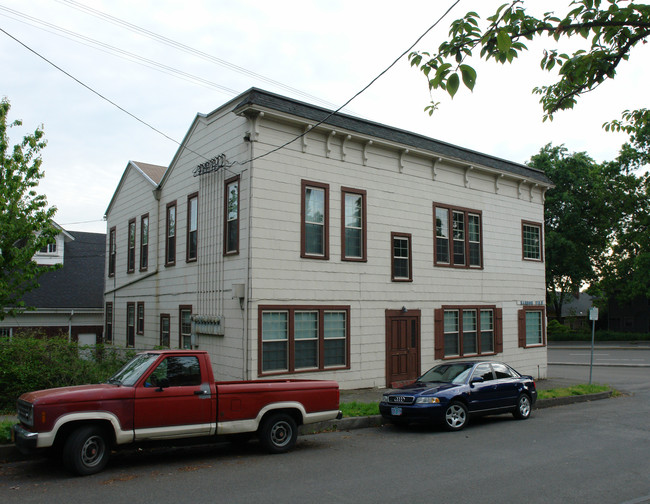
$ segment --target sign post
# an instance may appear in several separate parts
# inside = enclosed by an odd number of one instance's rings
[[[592,379],[593,361],[594,351],[595,329],[595,323],[598,319],[598,307],[592,307],[589,311],[589,318],[592,322],[592,329],[591,350],[590,367],[589,382],[590,386],[592,383]]]

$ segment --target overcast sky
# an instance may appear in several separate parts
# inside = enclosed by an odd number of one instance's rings
[[[38,188],[58,210],[55,220],[68,230],[106,232],[103,215],[129,159],[168,166],[178,145],[113,106],[37,56],[36,52],[141,120],[180,142],[197,113],[208,113],[253,86],[329,108],[341,106],[395,60],[453,4],[452,0],[395,1],[169,0],[0,0],[0,27],[34,51],[33,53],[0,31],[0,95],[11,100],[10,120],[22,119],[24,127],[10,130],[12,144],[42,124],[48,144],[43,153],[45,177]],[[474,61],[479,76],[473,94],[462,88],[452,102],[442,93],[433,98],[442,105],[432,118],[422,110],[431,101],[424,77],[404,59],[349,105],[345,112],[524,164],[547,143],[563,144],[571,151],[585,151],[597,161],[614,159],[626,136],[604,132],[600,126],[629,108],[647,107],[650,47],[644,46],[633,51],[630,62],[621,66],[616,78],[581,100],[573,111],[558,113],[553,122],[542,123],[542,111],[532,87],[550,83],[553,76],[542,72],[538,66],[544,47],[554,48],[553,41],[535,45],[516,64],[505,66]],[[474,9],[485,19],[505,0],[462,1],[415,48],[434,51],[445,38],[451,21]],[[567,1],[526,2],[563,15],[567,10]],[[177,44],[175,48],[160,41],[160,36]]]

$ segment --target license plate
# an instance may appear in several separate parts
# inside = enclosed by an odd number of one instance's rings
[[[396,416],[401,416],[402,414],[402,408],[400,407],[391,407],[391,415]]]

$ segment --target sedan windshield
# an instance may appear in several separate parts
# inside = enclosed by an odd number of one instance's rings
[[[129,386],[133,386],[143,374],[158,357],[156,354],[139,354],[129,362],[119,371],[108,380],[108,383]]]
[[[466,381],[468,375],[473,367],[473,363],[457,363],[455,364],[441,364],[431,369],[421,376],[417,381],[427,383],[433,382],[458,384],[463,383]]]

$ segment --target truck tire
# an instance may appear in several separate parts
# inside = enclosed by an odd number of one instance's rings
[[[269,416],[263,421],[258,434],[260,442],[269,453],[276,454],[288,451],[295,446],[297,439],[298,432],[296,422],[289,414],[283,413],[277,413]]]
[[[110,448],[105,431],[99,427],[93,426],[83,426],[73,431],[66,440],[63,447],[62,457],[64,466],[70,471],[78,475],[83,476],[94,474],[103,470],[107,464],[110,456]]]

